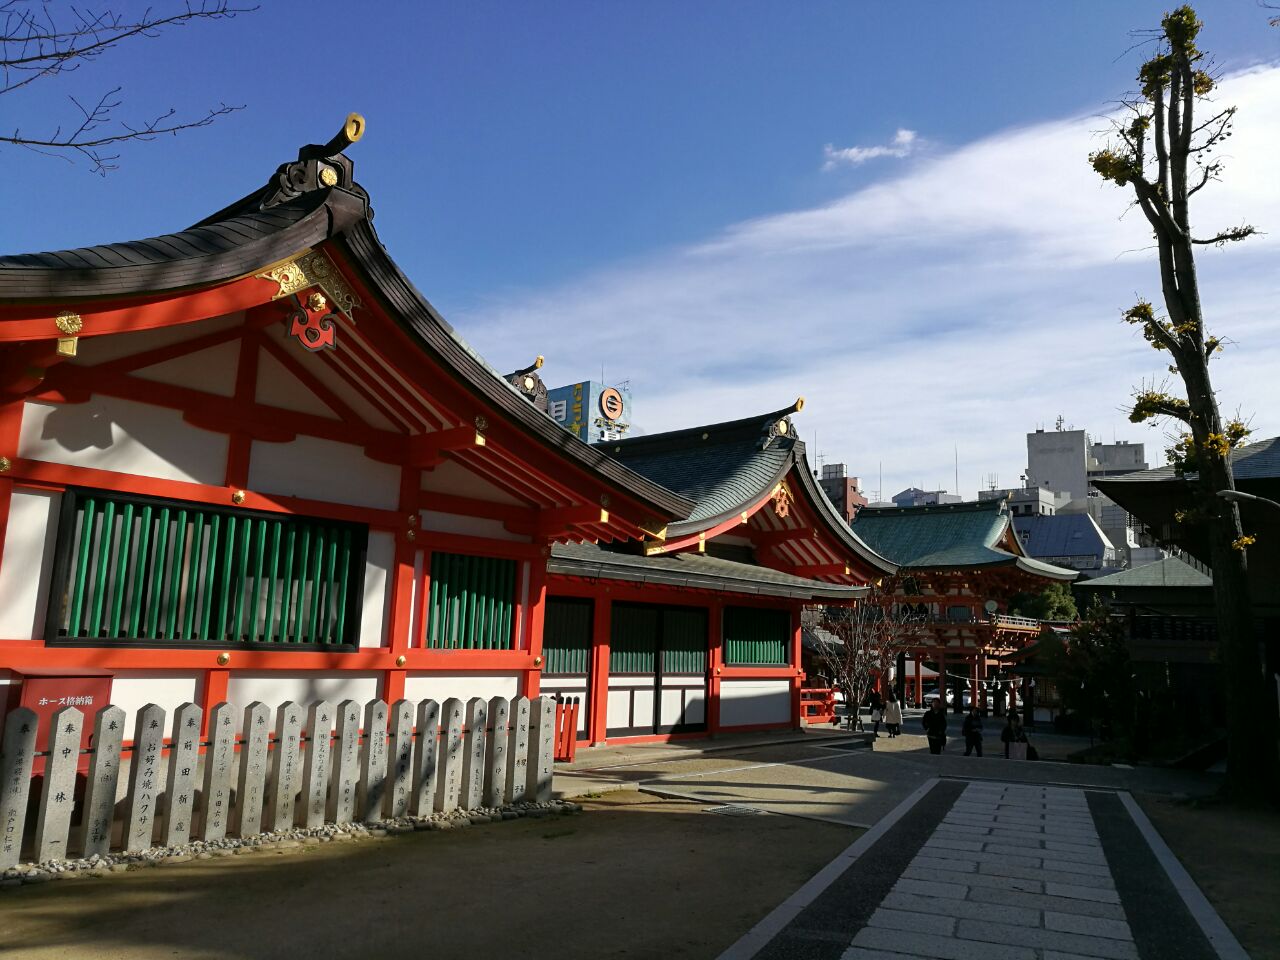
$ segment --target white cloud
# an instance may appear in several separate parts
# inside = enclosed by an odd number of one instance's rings
[[[836,148],[831,144],[825,144],[823,171],[830,171],[842,165],[859,165],[869,160],[882,157],[904,158],[912,153],[920,143],[915,131],[900,128],[888,144],[865,147],[859,146],[844,148]]]
[[[1013,485],[1025,467],[1025,433],[1062,416],[1100,437],[1148,441],[1148,461],[1162,461],[1163,435],[1128,423],[1122,410],[1135,384],[1164,374],[1167,361],[1118,317],[1139,293],[1158,303],[1159,281],[1148,230],[1123,191],[1100,182],[1085,162],[1106,124],[1102,118],[1070,118],[1007,131],[928,159],[898,178],[883,180],[819,207],[739,223],[702,243],[601,270],[554,289],[497,300],[453,319],[479,349],[505,370],[527,355],[546,354],[551,385],[597,375],[603,361],[610,379],[631,379],[638,428],[653,432],[766,412],[805,394],[808,404],[796,423],[830,460],[845,461],[872,491],[882,462],[886,497],[909,485],[954,487],[953,443],[960,448],[959,490],[971,498],[987,473]],[[1274,177],[1274,157],[1280,154],[1280,65],[1229,77],[1218,98],[1240,107],[1224,182],[1197,196],[1193,215],[1205,234],[1247,220],[1269,235],[1200,253],[1201,293],[1210,330],[1237,342],[1214,367],[1224,411],[1252,413],[1259,436],[1280,434],[1280,337],[1276,333],[1280,278],[1274,268],[1280,224],[1280,178]]]

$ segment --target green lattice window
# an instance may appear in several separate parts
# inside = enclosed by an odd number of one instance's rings
[[[610,674],[653,674],[656,669],[656,660],[661,622],[661,607],[615,604],[612,609],[609,666]]]
[[[707,644],[707,626],[706,611],[699,609],[622,604],[615,604],[611,611],[610,672],[620,674],[653,674],[660,666],[664,674],[703,674],[706,670]]]
[[[426,647],[440,649],[470,649],[509,650],[514,648],[513,640],[516,576],[516,560],[437,552],[432,554],[426,637]]]
[[[588,673],[592,629],[593,605],[590,600],[563,598],[547,598],[545,611],[543,637],[544,675],[559,674],[583,675]]]
[[[358,639],[367,530],[359,525],[71,488],[63,496],[46,635],[50,642],[101,644],[132,643],[194,646],[268,643],[283,646],[356,646]]]
[[[725,664],[734,665],[784,665],[789,663],[789,651],[792,634],[790,613],[786,611],[744,607],[725,607],[723,620]]]

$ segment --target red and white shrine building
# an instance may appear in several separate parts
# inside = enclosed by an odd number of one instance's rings
[[[0,259],[0,707],[73,697],[81,707],[200,704],[265,702],[571,694],[585,697],[580,734],[591,742],[792,726],[799,724],[800,608],[807,603],[850,603],[892,565],[861,543],[818,490],[786,411],[597,447],[584,444],[550,419],[535,366],[504,377],[469,348],[392,262],[373,229],[369,200],[344,153],[363,125],[355,116],[333,142],[305,148],[259,189],[184,231],[148,240]]]

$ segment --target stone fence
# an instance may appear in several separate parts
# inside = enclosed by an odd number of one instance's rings
[[[73,706],[52,714],[45,751],[36,751],[39,719],[32,709],[16,709],[5,719],[0,757],[0,869],[12,867],[27,853],[33,862],[108,856],[113,847],[127,854],[183,844],[358,821],[366,823],[551,799],[556,703],[549,698],[494,699],[398,701],[388,707],[385,701],[299,704],[285,701],[274,712],[258,701],[246,706],[237,724],[236,708],[225,702],[212,708],[202,737],[202,708],[187,702],[175,710],[166,745],[166,711],[152,703],[137,710],[131,747],[124,744],[126,713],[111,705],[94,714],[91,749],[81,750],[84,715]],[[33,797],[33,766],[38,756],[44,759],[43,779]]]

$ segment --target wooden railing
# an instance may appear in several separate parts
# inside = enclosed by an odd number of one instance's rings
[[[831,724],[835,722],[836,716],[836,690],[832,688],[801,688],[801,718],[803,722],[809,725]]]
[[[575,758],[578,735],[580,701],[578,697],[556,697],[554,756],[555,761],[573,762]]]

